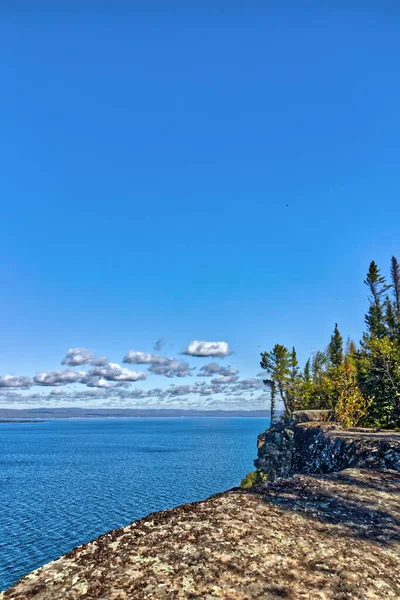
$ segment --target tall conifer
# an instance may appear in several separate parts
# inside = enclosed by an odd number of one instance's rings
[[[395,311],[398,321],[400,321],[400,266],[395,256],[393,256],[391,260],[391,274],[393,290]]]
[[[370,264],[366,279],[364,282],[368,287],[370,291],[370,304],[368,312],[365,317],[365,321],[367,325],[367,332],[365,336],[368,340],[372,337],[381,338],[386,335],[386,330],[383,307],[381,297],[388,290],[390,286],[386,285],[386,279],[380,274],[380,270],[374,260]]]
[[[332,334],[330,342],[328,346],[328,354],[329,360],[332,366],[338,367],[342,364],[343,360],[343,339],[338,329],[338,326],[336,322],[335,326],[334,333]]]

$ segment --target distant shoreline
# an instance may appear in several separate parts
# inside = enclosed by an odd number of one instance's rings
[[[81,419],[108,418],[112,419],[131,418],[191,418],[195,417],[206,418],[212,417],[217,418],[223,417],[228,418],[240,417],[245,418],[261,418],[270,419],[270,414],[268,410],[263,411],[259,410],[250,411],[240,410],[227,411],[223,410],[212,410],[156,409],[97,409],[73,408],[68,408],[6,409],[0,407],[0,423],[11,422],[11,423],[22,422],[42,422],[46,419]]]
[[[0,417],[0,424],[21,423],[19,424],[28,423],[42,423],[46,421],[42,419],[13,419],[7,418],[9,419],[4,419]]]

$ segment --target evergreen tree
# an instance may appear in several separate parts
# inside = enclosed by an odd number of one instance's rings
[[[386,297],[384,304],[384,311],[385,321],[387,329],[387,334],[390,339],[393,340],[395,339],[398,331],[398,322],[396,318],[395,309],[388,295]]]
[[[312,360],[312,375],[313,383],[316,383],[323,373],[327,360],[326,354],[321,351],[317,351],[314,356]]]
[[[292,410],[300,407],[301,385],[302,381],[300,373],[299,365],[295,348],[293,346],[290,356],[290,378],[287,393],[290,403]]]
[[[277,343],[272,350],[261,354],[261,365],[269,374],[270,378],[264,381],[271,389],[271,415],[273,420],[275,407],[275,394],[279,393],[285,408],[286,415],[299,408],[335,409],[337,417],[344,427],[364,422],[369,425],[391,427],[400,426],[400,266],[396,258],[391,258],[391,285],[387,285],[375,262],[371,261],[365,282],[369,290],[369,307],[365,319],[367,328],[359,349],[352,340],[348,339],[345,348],[337,324],[325,351],[316,352],[312,360],[308,359],[303,370],[300,371],[295,349],[290,350]]]
[[[311,362],[309,358],[305,364],[301,379],[302,379],[300,388],[299,399],[301,408],[309,408],[311,404],[313,386],[312,382],[311,367]]]
[[[276,416],[275,410],[276,390],[276,385],[274,380],[272,379],[264,379],[264,384],[268,385],[270,389],[270,410],[271,426],[275,424],[277,419]]]
[[[382,294],[386,293],[390,286],[386,285],[386,280],[380,273],[379,269],[373,260],[370,264],[366,279],[364,282],[368,287],[370,291],[370,304],[368,312],[365,317],[365,321],[367,325],[367,332],[364,338],[369,339],[372,337],[381,338],[386,335],[386,331],[383,308],[381,298]]]
[[[285,346],[276,343],[272,350],[268,352],[261,353],[261,361],[259,365],[269,373],[279,393],[285,409],[285,415],[288,416],[292,413],[291,399],[288,394],[288,390],[290,386],[291,372],[291,354]]]
[[[311,381],[311,362],[309,358],[306,362],[303,373],[303,379],[305,383],[310,383]]]
[[[396,257],[393,256],[391,260],[391,274],[393,290],[394,300],[394,310],[396,318],[398,323],[400,323],[400,267]]]
[[[336,322],[335,326],[334,333],[332,334],[330,342],[327,350],[330,363],[333,367],[339,367],[343,362],[343,339],[338,329],[338,326]]]

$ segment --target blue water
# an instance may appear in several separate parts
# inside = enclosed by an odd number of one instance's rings
[[[43,423],[0,424],[0,590],[6,589],[26,573],[107,531],[125,525],[154,511],[205,498],[214,493],[236,486],[247,472],[253,470],[253,461],[256,455],[256,437],[268,424],[267,419],[247,418],[208,418],[144,419],[92,419],[50,420]]]

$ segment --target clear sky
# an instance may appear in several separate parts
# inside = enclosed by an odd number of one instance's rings
[[[259,353],[278,342],[296,347],[301,361],[326,344],[337,320],[343,336],[360,339],[366,305],[365,273],[372,258],[386,273],[392,253],[400,257],[400,180],[399,157],[400,123],[400,6],[397,1],[323,2],[318,1],[152,0],[34,0],[2,0],[0,10],[0,152],[1,210],[0,379],[2,406],[49,405],[188,406],[260,408],[264,402],[259,375]],[[229,344],[225,346],[201,346],[204,357],[179,354],[195,340]],[[61,365],[68,349],[87,348],[121,367],[98,366],[90,353],[75,352]],[[212,363],[219,365],[219,373],[198,379],[202,366]],[[122,363],[129,350],[156,356],[134,355],[136,362]],[[130,383],[130,372],[145,374],[146,378]],[[229,381],[210,383],[216,377],[228,377]]]

